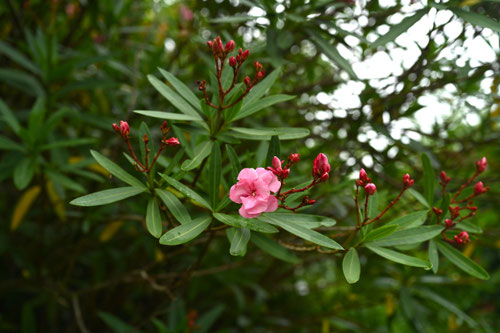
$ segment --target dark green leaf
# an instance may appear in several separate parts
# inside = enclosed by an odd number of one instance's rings
[[[6,43],[2,41],[0,41],[0,54],[4,54],[12,60],[31,72],[35,74],[41,74],[41,72],[39,68],[35,66],[32,62],[21,53]]]
[[[477,278],[484,280],[488,280],[490,277],[488,273],[480,266],[476,263],[464,255],[459,251],[452,246],[444,242],[436,242],[437,247],[442,254],[454,264],[468,274]]]
[[[272,72],[266,75],[264,79],[252,88],[252,89],[245,98],[243,102],[242,109],[241,107],[240,112],[247,110],[267,92],[274,83],[280,74],[282,69],[278,68]]]
[[[411,16],[404,18],[401,22],[397,24],[392,26],[389,31],[381,36],[370,45],[374,48],[376,48],[394,40],[400,35],[405,32],[421,19],[429,10],[429,8],[425,8],[417,11]]]
[[[183,82],[178,79],[173,75],[167,71],[160,68],[158,69],[161,73],[180,95],[192,105],[196,109],[201,112],[201,107],[199,99],[196,96]]]
[[[375,229],[371,231],[364,237],[363,241],[366,242],[370,242],[385,238],[386,237],[392,234],[398,229],[398,225],[386,225]]]
[[[212,148],[213,142],[211,141],[206,141],[197,146],[197,147],[193,158],[189,160],[183,161],[185,162],[181,165],[181,169],[184,171],[189,171],[198,167],[202,162],[210,153]]]
[[[250,240],[251,234],[250,230],[245,228],[230,228],[225,230],[231,245],[229,253],[234,256],[243,256],[246,254],[248,241]]]
[[[15,150],[23,152],[25,151],[25,147],[7,138],[3,137],[0,136],[0,150]]]
[[[168,209],[181,224],[186,224],[191,222],[191,218],[187,210],[184,206],[174,194],[166,190],[160,189],[155,189],[157,194],[164,203]]]
[[[400,253],[393,250],[380,247],[376,246],[366,245],[367,248],[378,255],[392,261],[405,265],[424,268],[429,269],[431,268],[431,263],[427,261]]]
[[[267,223],[260,221],[256,219],[249,219],[236,215],[231,215],[219,213],[214,213],[213,215],[216,219],[225,224],[230,225],[237,228],[246,228],[255,231],[265,233],[275,233],[279,230]]]
[[[428,253],[429,259],[432,265],[432,269],[435,275],[437,273],[439,266],[439,257],[435,241],[434,240],[430,240],[429,242]]]
[[[228,144],[226,144],[226,150],[230,161],[231,167],[231,174],[232,182],[236,182],[239,173],[242,169],[238,156],[233,148]]]
[[[350,248],[348,252],[344,256],[342,265],[343,269],[343,272],[347,282],[350,284],[356,283],[360,277],[360,264],[358,254],[355,248]]]
[[[174,179],[164,174],[160,174],[161,177],[169,184],[175,188],[183,194],[192,200],[196,202],[209,209],[211,209],[209,203],[200,195],[185,185]]]
[[[258,233],[253,233],[251,239],[252,242],[262,250],[279,259],[292,264],[296,264],[300,262],[300,259],[281,245],[265,236]]]
[[[147,207],[146,220],[146,226],[151,235],[157,238],[161,237],[162,231],[162,221],[159,208],[157,201],[153,198],[151,198],[148,203]]]
[[[132,186],[135,186],[141,188],[145,188],[145,185],[139,180],[128,173],[119,166],[98,152],[91,150],[91,153],[95,160],[104,168],[113,175],[119,179]]]
[[[136,195],[146,191],[145,187],[141,188],[137,187],[121,187],[93,193],[75,199],[70,202],[70,204],[78,206],[96,206],[103,205],[111,203],[125,199]]]
[[[401,217],[395,219],[386,224],[387,225],[397,225],[400,229],[404,229],[417,227],[422,225],[425,221],[427,216],[428,210],[420,210]]]
[[[337,49],[326,40],[317,33],[309,30],[309,34],[313,42],[321,49],[324,54],[334,62],[342,69],[346,71],[352,79],[356,80],[358,79],[356,74],[353,70],[348,60],[341,56]]]
[[[428,208],[430,208],[430,205],[422,194],[414,189],[415,188],[411,188],[406,191],[408,192],[418,201],[424,206]]]
[[[307,137],[310,133],[309,129],[303,128],[261,128],[259,129],[249,128],[234,127],[230,129],[234,132],[231,134],[235,137],[251,140],[270,140],[272,136],[278,135],[280,140],[289,140],[302,138]]]
[[[272,166],[272,163],[274,156],[280,158],[280,144],[278,136],[272,136],[271,139],[268,150],[266,160],[266,166]]]
[[[466,11],[461,9],[455,8],[448,8],[455,14],[459,17],[470,23],[484,28],[488,28],[500,34],[500,22],[494,20],[484,15],[475,13],[470,11]]]
[[[161,245],[177,245],[185,243],[193,239],[199,235],[209,226],[211,221],[211,217],[201,217],[176,227],[170,230],[161,237],[159,241]]]
[[[299,213],[287,213],[275,212],[271,213],[266,213],[257,218],[268,223],[273,223],[273,220],[268,220],[268,217],[279,219],[283,221],[289,221],[307,228],[312,229],[322,227],[330,227],[336,224],[335,220],[327,217],[316,215],[305,214]]]
[[[216,141],[212,146],[212,151],[210,155],[209,172],[209,195],[211,207],[212,207],[214,211],[219,201],[219,188],[222,174],[222,170],[221,153],[219,144]]]
[[[271,95],[255,101],[250,104],[246,104],[242,106],[240,110],[233,120],[241,119],[249,116],[259,111],[275,104],[280,103],[291,100],[296,96],[288,95],[283,95],[279,94],[277,95]]]
[[[3,101],[0,97],[0,112],[4,121],[6,122],[13,131],[14,133],[18,134],[21,128],[21,127],[13,112],[10,109]]]
[[[370,245],[381,246],[389,246],[404,245],[422,242],[431,239],[440,234],[444,227],[437,225],[432,226],[422,226],[414,228],[409,229],[399,230],[395,232],[391,235],[381,239],[370,241]]]
[[[189,121],[201,121],[201,118],[186,114],[181,114],[169,112],[156,111],[142,110],[134,110],[134,112],[143,115],[150,117],[168,120]]]
[[[20,190],[26,188],[30,183],[34,175],[35,169],[35,164],[33,160],[26,158],[21,160],[17,166],[14,170],[13,179],[14,185]]]
[[[435,175],[429,158],[425,153],[421,155],[422,162],[424,170],[424,196],[428,202],[429,206],[432,206],[434,202]]]

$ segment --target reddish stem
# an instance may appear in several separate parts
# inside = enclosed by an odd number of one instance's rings
[[[356,193],[354,199],[356,207],[357,221],[357,225],[359,229],[361,225],[360,215],[359,206],[358,195],[359,197],[359,186],[360,185],[356,184]]]
[[[378,216],[371,220],[363,223],[362,225],[364,226],[375,222],[379,220],[389,209],[397,203],[407,188],[405,187],[403,187],[403,188],[395,199],[381,212]]]
[[[465,183],[460,186],[460,187],[452,198],[450,202],[451,203],[455,203],[464,202],[462,201],[456,202],[455,200],[467,186],[469,186],[472,182],[472,181],[481,173],[476,170],[472,177]]]

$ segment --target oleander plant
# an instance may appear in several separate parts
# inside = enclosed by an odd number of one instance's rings
[[[500,278],[498,228],[500,84],[498,33],[500,5],[492,1],[370,1],[225,1],[217,2],[121,1],[34,1],[0,3],[0,37],[0,180],[4,195],[0,204],[5,217],[0,232],[0,332],[156,332],[160,333],[201,332],[495,332],[500,325],[497,283]]]

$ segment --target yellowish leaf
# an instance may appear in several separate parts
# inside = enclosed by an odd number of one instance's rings
[[[123,223],[124,222],[119,220],[117,221],[113,221],[106,225],[102,231],[100,235],[100,241],[102,242],[106,242],[110,240],[111,240],[115,233],[119,230]]]
[[[155,261],[158,262],[162,262],[164,260],[165,256],[161,250],[157,248],[155,250]]]
[[[462,7],[469,6],[473,6],[481,2],[483,0],[465,0],[461,2],[459,6]]]
[[[25,191],[16,205],[12,216],[11,223],[11,230],[16,230],[22,220],[34,201],[40,193],[41,187],[37,185],[32,187]]]
[[[46,184],[46,189],[49,199],[50,200],[55,211],[61,221],[66,221],[66,213],[65,209],[64,202],[61,197],[57,194],[51,181],[49,179]]]

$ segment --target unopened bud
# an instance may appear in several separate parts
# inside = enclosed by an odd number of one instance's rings
[[[125,121],[120,121],[120,131],[122,136],[128,136],[130,132],[130,129],[128,123]]]
[[[445,226],[446,224],[447,228],[451,228],[453,225],[453,221],[450,219],[445,219]]]
[[[315,159],[313,163],[313,169],[312,174],[315,179],[316,179],[320,178],[322,182],[328,180],[331,168],[326,155],[322,153],[320,153]]]
[[[207,41],[207,43],[206,43],[209,48],[212,49],[212,41]]]
[[[255,68],[257,72],[261,71],[263,67],[258,61],[255,61],[254,64]]]
[[[444,212],[441,211],[443,210],[436,207],[433,207],[433,210],[436,215],[440,215]]]
[[[112,126],[114,130],[118,133],[122,132],[121,131],[119,126],[115,123],[113,123]]]
[[[225,46],[225,52],[232,52],[234,50],[235,46],[235,44],[233,40],[230,40]]]
[[[458,205],[454,207],[450,206],[449,205],[449,209],[451,216],[451,218],[454,219],[460,215],[460,208]]]
[[[489,189],[489,187],[484,187],[483,183],[484,182],[480,181],[476,183],[474,187],[474,194],[477,195],[487,192]]]
[[[143,138],[143,142],[146,144],[148,144],[149,140],[147,134],[144,134]]]
[[[168,139],[164,142],[168,145],[171,146],[175,146],[180,144],[179,140],[175,137],[172,137]]]
[[[371,183],[368,183],[364,188],[365,191],[368,196],[372,195],[376,192],[376,188],[375,184]]]
[[[163,136],[164,136],[168,133],[169,129],[168,125],[166,121],[164,121],[161,127],[161,131]]]
[[[257,79],[260,80],[264,77],[265,73],[264,71],[261,71],[257,73]]]
[[[250,86],[251,88],[251,81],[249,77],[247,75],[244,80],[245,85],[249,88]]]
[[[454,239],[457,244],[465,244],[469,242],[470,241],[468,233],[466,231],[462,231],[457,235],[454,236]]]
[[[249,50],[245,50],[242,54],[241,58],[242,58],[243,61],[247,59],[249,55],[250,51]]]
[[[290,154],[290,155],[288,159],[289,163],[293,164],[299,162],[300,160],[300,154],[294,153]]]
[[[486,157],[484,157],[480,160],[475,162],[477,171],[479,172],[483,172],[485,169],[487,165],[487,161]]]
[[[231,67],[235,67],[237,63],[237,61],[235,57],[231,56],[229,59],[229,64]]]
[[[409,188],[409,187],[413,186],[414,182],[414,180],[412,179],[410,179],[410,175],[408,173],[403,176],[403,184],[405,188]]]
[[[359,181],[360,179],[363,183],[364,182],[368,180],[368,177],[366,172],[362,167],[359,173]]]
[[[442,182],[444,185],[448,183],[451,179],[452,178],[448,177],[446,173],[444,172],[446,171],[441,171],[440,176],[440,178]]]

